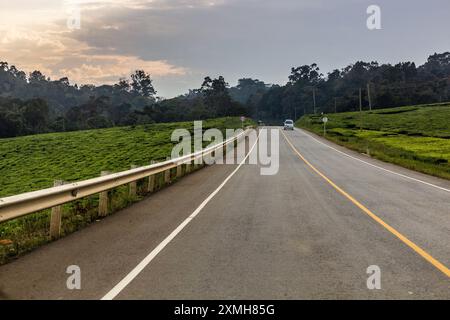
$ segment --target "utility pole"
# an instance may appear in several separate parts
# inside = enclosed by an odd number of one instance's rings
[[[372,104],[370,90],[370,83],[367,83],[367,92],[368,96],[369,108],[370,112],[372,109]]]
[[[316,114],[316,98],[315,91],[315,87],[313,87],[313,102],[314,110],[314,114]]]
[[[359,101],[360,117],[360,131],[362,131],[362,90],[363,89],[359,88]]]
[[[337,99],[335,96],[334,101],[334,112],[337,113]]]

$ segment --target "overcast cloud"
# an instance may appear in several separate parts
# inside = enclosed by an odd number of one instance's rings
[[[134,0],[66,0],[16,0],[12,2],[1,0],[3,4],[0,14],[0,58],[29,71],[39,69],[53,78],[68,76],[72,83],[114,83],[121,77],[129,75],[133,69],[141,68],[151,73],[159,96],[170,97],[200,86],[203,77],[223,75],[232,86],[240,77],[254,77],[269,83],[285,84],[291,67],[316,62],[324,73],[360,60],[394,63],[409,60],[422,65],[429,54],[450,50],[450,18],[450,0],[374,0],[308,0],[156,0],[152,1]],[[366,8],[372,4],[380,5],[382,12],[382,29],[370,31],[366,27]],[[78,3],[81,9],[81,30],[69,30],[66,25],[69,3]]]

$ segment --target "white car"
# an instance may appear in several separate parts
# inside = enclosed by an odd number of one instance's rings
[[[287,119],[286,121],[285,119],[284,126],[284,130],[294,130],[294,124],[293,120]]]

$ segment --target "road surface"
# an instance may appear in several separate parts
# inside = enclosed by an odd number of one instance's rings
[[[65,238],[42,247],[0,268],[0,297],[9,299],[300,299],[450,299],[450,183],[375,160],[340,147],[301,130],[279,132],[279,172],[275,175],[261,176],[259,164],[214,165],[198,171],[140,202]],[[66,268],[70,265],[78,265],[81,270],[81,290],[68,290]],[[381,289],[369,290],[367,286],[367,267],[377,265],[381,272]]]

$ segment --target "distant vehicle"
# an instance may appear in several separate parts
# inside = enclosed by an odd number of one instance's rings
[[[284,130],[294,130],[294,124],[293,120],[287,119],[286,121],[285,119],[284,126]]]

